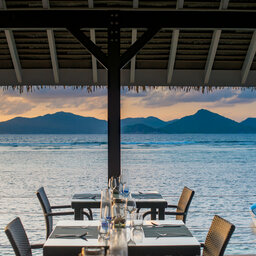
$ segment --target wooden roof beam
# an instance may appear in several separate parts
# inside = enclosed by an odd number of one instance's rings
[[[22,83],[22,70],[18,53],[15,41],[12,30],[11,29],[8,29],[4,30],[10,53],[16,76],[18,82],[21,83]],[[6,5],[5,0],[0,0],[0,9],[6,9]]]
[[[97,65],[97,60],[94,55],[91,55],[92,59],[92,70],[93,78],[93,82],[97,83],[98,82]],[[95,29],[91,28],[90,31],[90,38],[93,43],[96,44],[96,40]],[[88,7],[90,8],[94,8],[94,4],[93,0],[88,0]]]
[[[245,84],[246,81],[252,64],[256,51],[256,31],[254,31],[252,37],[247,53],[247,54],[244,61],[241,72],[242,77],[241,82],[243,84]]]
[[[170,50],[169,58],[168,62],[167,73],[167,83],[170,84],[172,80],[173,73],[176,56],[177,48],[178,45],[179,31],[180,30],[177,29],[173,30],[171,43]],[[177,0],[176,9],[180,9],[183,8],[184,2],[184,0]]]
[[[136,61],[136,56],[135,56],[131,59],[130,76],[130,82],[133,83],[135,82],[135,77]],[[137,29],[132,29],[132,44],[134,44],[136,42],[137,38]],[[133,0],[133,8],[138,8],[139,6],[139,0]]]
[[[79,10],[33,10],[0,10],[0,29],[37,28],[45,28],[43,29],[54,28],[58,29],[65,28],[70,28],[70,27],[79,29],[84,28],[108,28],[109,26],[110,16],[118,14],[120,20],[119,25],[120,28],[150,28],[154,27],[178,29],[192,29],[203,30],[207,29],[244,30],[248,31],[256,29],[256,18],[255,20],[256,11],[252,10],[248,11],[233,11],[227,10],[223,11],[214,10],[208,11],[194,10],[190,11],[178,10],[162,10],[160,11],[144,10],[140,8],[137,10],[113,10],[113,11],[93,9]]]
[[[59,68],[57,54],[55,40],[53,29],[47,29],[47,34],[49,46],[51,59],[52,66],[54,79],[55,83],[57,83],[58,84],[60,80],[59,75]],[[50,5],[49,0],[42,0],[42,4],[44,9],[50,9]]]
[[[209,50],[207,59],[205,67],[204,82],[204,84],[208,84],[210,77],[213,65],[217,50],[221,34],[221,30],[215,30],[213,33],[211,44]],[[219,9],[221,10],[223,9],[227,9],[229,2],[229,0],[221,0]]]

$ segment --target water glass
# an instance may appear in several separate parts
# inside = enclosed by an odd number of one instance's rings
[[[110,235],[109,251],[109,255],[118,256],[128,256],[128,249],[126,233],[126,229],[119,228],[117,229],[112,229]]]
[[[100,222],[98,229],[99,233],[99,238],[101,238],[105,240],[107,240],[109,237],[110,227],[110,223],[109,221],[105,219],[101,219]]]
[[[135,229],[142,229],[143,223],[143,215],[140,213],[135,213],[132,215],[131,226],[132,227]]]
[[[106,220],[111,221],[111,196],[110,191],[109,189],[105,189],[101,191],[101,196],[100,213],[100,220]]]
[[[132,235],[134,243],[136,244],[141,243],[143,242],[144,234],[144,233],[142,228],[138,229],[135,229],[135,227],[132,231]]]
[[[82,248],[82,254],[80,255],[84,256],[88,256],[92,255],[99,256],[104,256],[105,254],[105,248],[103,247],[89,247],[85,248]]]

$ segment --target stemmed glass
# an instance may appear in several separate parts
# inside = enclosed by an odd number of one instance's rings
[[[127,208],[126,208],[130,216],[130,223],[132,219],[132,215],[136,210],[136,203],[134,199],[134,198],[131,197],[131,195],[126,199],[127,203]]]
[[[119,180],[120,180],[120,185],[122,192],[122,193],[124,197],[128,197],[130,193],[129,182],[129,171],[127,170],[123,170]]]
[[[118,193],[118,181],[117,179],[119,178],[111,177],[109,180],[109,187],[112,193],[114,194]]]

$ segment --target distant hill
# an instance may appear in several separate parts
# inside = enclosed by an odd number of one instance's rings
[[[121,120],[121,127],[122,133],[133,134],[144,134],[167,133],[256,133],[256,118],[249,118],[240,123],[234,121],[220,115],[206,110],[202,109],[193,115],[187,116],[180,119],[171,120],[166,122],[155,117],[139,118],[128,118]],[[107,121],[98,119],[91,117],[86,117],[64,112],[58,112],[54,114],[49,114],[32,118],[17,117],[13,119],[4,122],[0,122],[0,134],[103,134],[107,133]]]
[[[158,128],[162,127],[166,125],[166,122],[159,119],[155,117],[151,116],[150,117],[144,118],[126,118],[121,120],[121,127],[136,125],[140,124],[148,126],[154,128]],[[171,120],[170,122],[172,122]]]
[[[243,125],[256,128],[256,118],[247,118],[247,119],[241,122],[242,125],[243,123]]]
[[[193,115],[187,116],[180,119],[171,124],[168,125],[160,129],[161,132],[166,133],[252,133],[256,132],[255,128],[248,127],[244,125],[222,116],[204,109],[202,109]]]
[[[28,118],[18,117],[5,122],[0,122],[0,133],[19,134],[77,134],[82,133],[91,134],[93,133],[98,134],[107,133],[107,123],[105,120],[101,120],[91,117],[85,117],[64,112],[58,112],[54,114],[50,114],[33,118]]]

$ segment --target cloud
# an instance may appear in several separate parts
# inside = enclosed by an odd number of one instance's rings
[[[12,114],[19,115],[25,113],[35,107],[35,105],[27,102],[22,101],[15,99],[11,99],[11,100],[7,97],[2,95],[1,97],[0,106],[0,112],[5,115],[14,115]]]
[[[62,86],[60,87],[55,87],[57,88],[51,87],[52,88],[47,87],[39,90],[35,88],[33,92],[28,92],[24,91],[21,95],[18,91],[15,91],[11,89],[8,90],[3,92],[4,95],[8,95],[10,97],[20,97],[28,99],[30,99],[30,101],[37,101],[35,102],[42,101],[46,101],[50,99],[55,99],[62,98],[60,99],[75,98],[89,98],[93,97],[106,96],[107,94],[107,89],[105,88],[98,88],[91,92],[88,92],[86,88],[80,88],[76,89],[72,87],[67,87],[63,88]]]
[[[229,88],[224,89],[206,93],[202,94],[201,92],[195,91],[186,92],[182,91],[171,91],[167,88],[163,89],[157,89],[147,92],[144,96],[140,95],[140,100],[138,101],[138,105],[142,105],[146,107],[156,108],[172,106],[179,103],[207,103],[211,106],[229,106],[240,103],[241,104],[246,103],[250,103],[256,101],[256,92],[249,89],[245,90],[237,90]],[[130,93],[129,97],[133,97],[135,93]],[[137,97],[136,94],[134,97]]]
[[[91,93],[87,92],[86,88],[82,89],[80,88],[76,90],[70,87],[64,89],[62,86],[56,89],[52,88],[44,88],[41,90],[36,90],[33,92],[25,92],[21,94],[19,92],[11,90],[5,91],[2,93],[4,97],[19,99],[17,101],[24,101],[24,100],[32,105],[44,105],[48,108],[53,109],[60,109],[79,108],[82,110],[106,109],[107,105],[107,92],[106,88],[96,90]]]

